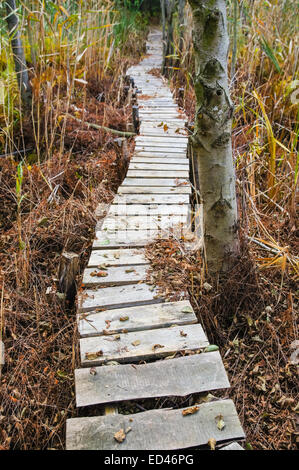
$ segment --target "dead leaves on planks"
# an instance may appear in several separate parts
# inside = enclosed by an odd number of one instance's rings
[[[133,428],[129,427],[125,430],[122,428],[117,432],[114,434],[114,438],[118,443],[122,443],[125,440],[126,436],[132,429]]]

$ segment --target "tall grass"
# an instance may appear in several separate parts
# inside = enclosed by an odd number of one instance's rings
[[[58,140],[61,156],[63,151],[66,125],[66,116],[71,110],[71,105],[75,98],[81,100],[84,108],[86,90],[92,82],[101,82],[106,74],[113,70],[114,74],[113,79],[117,80],[124,71],[125,61],[120,60],[120,48],[135,50],[140,43],[139,33],[143,28],[142,18],[134,11],[120,10],[113,0],[97,0],[53,2],[46,2],[39,0],[20,0],[18,4],[19,28],[21,33],[32,86],[32,100],[31,121],[34,140],[34,150],[35,158],[38,163],[51,157]],[[28,124],[29,116],[23,116],[21,120],[22,113],[13,64],[13,59],[8,38],[5,21],[5,2],[2,2],[0,29],[0,86],[2,95],[0,103],[0,152],[10,152],[23,149],[28,145],[23,130],[24,121]]]
[[[20,0],[17,12],[32,88],[32,108],[25,111],[21,104],[5,20],[4,2],[0,2],[0,154],[9,153],[8,158],[0,158],[0,246],[1,252],[0,275],[0,337],[5,344],[5,360],[0,390],[0,407],[2,415],[0,435],[0,449],[27,449],[64,448],[65,420],[75,414],[73,369],[78,365],[78,347],[75,308],[64,302],[57,280],[60,255],[62,251],[71,251],[79,254],[82,273],[91,249],[96,220],[93,214],[98,204],[109,202],[121,181],[126,164],[120,147],[115,143],[113,134],[103,129],[104,125],[125,131],[130,118],[129,107],[122,92],[122,77],[127,66],[137,60],[143,50],[142,46],[145,29],[141,17],[134,27],[136,15],[127,11],[125,20],[119,5],[109,0],[66,1]],[[102,126],[100,130],[91,128],[86,122]]]

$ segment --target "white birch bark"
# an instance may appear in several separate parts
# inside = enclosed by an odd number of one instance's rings
[[[16,4],[15,0],[6,0],[7,17],[6,18],[9,34],[13,55],[17,77],[19,87],[23,103],[27,105],[30,98],[30,92],[31,92],[28,75],[27,67],[19,29],[19,22],[18,17],[16,13]]]
[[[226,9],[226,0],[188,0],[192,9],[194,22],[193,41],[194,45],[196,74],[195,81],[196,105],[195,128],[192,138],[193,153],[197,161],[199,175],[200,193],[203,211],[204,249],[208,269],[211,273],[227,271],[232,264],[235,256],[239,250],[236,195],[235,188],[235,175],[232,156],[231,136],[233,107],[228,90],[227,59],[229,42],[227,30]]]

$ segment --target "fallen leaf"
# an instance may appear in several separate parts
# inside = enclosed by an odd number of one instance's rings
[[[110,240],[108,239],[103,240],[99,241],[99,244],[102,245],[106,245],[110,244]]]
[[[210,438],[208,441],[208,444],[210,448],[210,450],[215,450],[216,444],[216,440],[214,438]]]
[[[160,344],[155,344],[152,348],[153,352],[154,351],[159,348],[163,348],[165,346]]]
[[[220,431],[224,429],[225,425],[225,422],[223,420],[223,416],[221,415],[217,415],[215,419],[217,420],[217,427]]]
[[[137,271],[133,268],[129,268],[124,271],[127,273],[129,273]]]
[[[199,406],[194,406],[183,410],[182,413],[183,416],[188,416],[186,415],[194,414],[199,410]]]
[[[182,337],[186,337],[188,335],[182,330],[181,329],[180,334]]]
[[[97,277],[104,277],[108,276],[108,273],[105,271],[100,271],[95,274]]]
[[[107,270],[107,264],[104,263],[104,264],[99,265],[98,268],[102,270]]]
[[[93,352],[89,353],[85,353],[85,358],[89,360],[95,360],[99,357],[103,355],[103,352],[104,351],[100,350],[94,353]]]
[[[119,431],[114,434],[114,438],[117,442],[121,443],[125,440],[126,436],[126,435],[123,429],[120,429]]]
[[[129,318],[128,316],[123,316],[125,317],[121,317],[118,319],[122,322],[124,322],[130,319]]]
[[[140,345],[141,341],[140,343],[140,340],[137,340],[131,343],[133,346],[137,346]]]
[[[212,285],[208,284],[210,283],[205,282],[203,285],[204,290],[206,290],[208,292],[212,290]]]
[[[207,346],[204,350],[204,352],[211,352],[219,350],[219,347],[216,345],[211,345]]]

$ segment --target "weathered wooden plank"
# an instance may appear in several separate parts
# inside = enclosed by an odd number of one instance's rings
[[[177,124],[178,128],[180,126],[184,127],[185,123],[186,122],[182,119],[172,117],[162,116],[161,117],[161,121],[168,125],[172,123],[173,124]],[[147,122],[159,125],[159,121],[153,117],[149,116],[143,116],[142,118],[142,122],[147,123]]]
[[[92,251],[92,252],[88,262],[88,267],[93,268],[100,266],[126,266],[131,264],[136,265],[143,265],[149,263],[145,255],[144,250],[136,249],[108,249],[99,251],[100,250]]]
[[[138,102],[140,107],[149,108],[153,108],[166,107],[164,108],[176,106],[177,108],[177,104],[173,101],[173,98],[159,99],[152,99],[154,98],[147,99],[143,99],[141,94],[138,97]]]
[[[138,136],[135,140],[136,144],[143,143],[149,143],[147,142],[154,143],[174,143],[174,144],[186,147],[188,143],[188,138],[183,136],[168,136],[167,134],[160,136],[150,136],[142,135]]]
[[[80,339],[80,346],[81,362],[82,366],[93,366],[102,364],[108,361],[113,360],[120,362],[137,362],[155,357],[155,358],[168,356],[178,351],[195,350],[207,347],[209,343],[200,324],[185,325],[182,330],[181,326],[176,326],[151,330],[123,333],[119,335],[119,339],[109,341],[107,337],[103,336],[84,338]]]
[[[124,308],[104,311],[96,313],[95,312],[78,314],[78,328],[81,337],[97,336],[103,334],[114,334],[121,333],[125,328],[127,332],[168,327],[174,324],[180,325],[196,323],[197,320],[189,301],[185,300],[176,302],[167,302],[158,304]],[[121,319],[128,318],[125,322]]]
[[[145,106],[143,105],[139,106],[139,111],[140,113],[149,114],[157,116],[159,116],[164,113],[169,114],[178,115],[179,113],[177,105],[174,104],[166,106],[162,105],[158,106]]]
[[[113,232],[105,231],[100,231],[96,232],[96,237],[93,244],[93,250],[100,250],[109,248],[114,249],[124,248],[129,247],[143,247],[157,238],[163,238],[164,234],[160,230],[150,230],[129,230]]]
[[[188,178],[189,170],[189,162],[187,161],[183,164],[175,163],[177,164],[170,164],[172,165],[165,163],[164,164],[154,162],[152,163],[136,163],[133,161],[130,162],[129,170],[139,170],[146,171],[144,170],[153,171],[161,171],[170,172],[173,168],[173,171],[177,172],[178,171],[183,171],[188,172],[187,176]]]
[[[139,113],[140,117],[140,120],[143,125],[144,126],[148,127],[155,126],[159,128],[160,127],[162,128],[167,125],[168,128],[174,127],[178,128],[179,127],[184,127],[185,125],[185,120],[174,116],[164,115],[166,114],[161,114],[159,117],[160,119],[155,118],[153,115]]]
[[[149,115],[154,117],[158,122],[161,116],[171,116],[172,118],[179,119],[186,118],[185,114],[183,114],[175,102],[164,104],[160,98],[159,104],[154,104],[148,105],[148,103],[144,102],[143,103],[139,102],[139,112],[145,115]],[[145,92],[145,88],[141,87],[143,92]]]
[[[158,114],[152,115],[149,113],[142,113],[143,115],[143,120],[148,121],[154,121],[159,123],[159,119],[169,120],[170,122],[173,121],[185,119],[185,116],[179,113],[179,110],[175,113],[165,111],[159,115]],[[160,92],[155,94],[150,90],[144,87],[141,87],[141,92],[144,94],[148,95],[152,95],[153,97],[168,98],[171,96],[164,92]]]
[[[98,268],[85,268],[83,275],[83,283],[84,287],[102,286],[121,285],[135,284],[145,280],[148,267],[147,265],[129,265],[127,266],[117,266],[109,267],[105,270]]]
[[[108,309],[121,308],[136,305],[144,305],[154,303],[159,303],[162,299],[158,297],[157,290],[152,288],[150,285],[144,283],[140,284],[136,284],[119,287],[110,287],[94,289],[85,289],[79,296],[79,305],[78,312],[85,312],[95,310],[99,308],[104,309]]]
[[[183,169],[189,168],[189,160],[187,159],[166,157],[140,157],[134,156],[130,161],[130,166],[133,170],[137,164],[139,169],[146,169],[145,168],[144,164],[148,164],[146,168],[150,168],[149,164],[153,169],[153,164],[155,169],[165,169],[159,166],[162,165],[165,167],[171,165],[175,165],[174,168]],[[142,163],[142,168],[140,166]]]
[[[164,85],[160,82],[156,80],[156,83],[153,82],[151,77],[147,75],[137,77],[136,75],[134,79],[135,84],[143,90],[147,90],[148,91],[153,92],[153,96],[157,95],[158,94],[164,94],[168,96],[173,99],[173,97],[171,91]],[[148,67],[148,65],[145,66]]]
[[[158,122],[141,122],[140,127],[140,136],[147,135],[147,132],[159,131],[159,134],[157,134],[157,138],[164,134],[166,136],[172,133],[171,137],[180,137],[184,138],[188,137],[188,132],[185,126],[185,122],[180,124],[178,126],[176,122],[167,124],[167,129],[164,125],[165,123],[162,121]]]
[[[231,439],[245,438],[234,404],[231,400],[220,400],[199,405],[198,412],[186,416],[182,416],[182,409],[170,410],[152,410],[131,415],[113,415],[82,418],[74,418],[67,420],[66,446],[67,450],[170,450],[206,446],[211,438],[219,443]],[[126,438],[121,444],[116,441],[113,435],[121,429],[131,431],[126,434]],[[220,414],[226,425],[221,431],[217,426]]]
[[[155,195],[147,194],[126,194],[124,195],[117,195],[114,199],[114,204],[124,204],[128,205],[133,204],[189,204],[190,198],[188,194],[153,194]]]
[[[163,186],[172,187],[189,186],[189,182],[185,179],[181,178],[140,178],[126,177],[122,184],[122,186],[145,186],[143,187],[150,186],[161,187]]]
[[[102,225],[102,229],[105,230],[106,229],[115,231],[122,230],[135,230],[142,229],[140,230],[151,229],[166,229],[172,226],[176,226],[187,223],[187,215],[165,216],[154,215],[130,216],[110,216],[106,217]]]
[[[135,74],[134,81],[136,86],[141,93],[149,96],[152,98],[166,98],[173,99],[173,96],[170,90],[162,84],[161,83],[149,83],[151,79],[150,77],[140,75],[139,77]],[[147,72],[150,67],[146,64]]]
[[[165,141],[165,142],[149,140],[150,141],[140,141],[136,142],[135,150],[138,151],[153,151],[150,149],[161,149],[158,151],[162,151],[166,149],[173,149],[174,153],[179,153],[186,152],[187,147],[187,143],[183,142],[184,143],[177,142],[179,143],[172,143]]]
[[[244,450],[242,446],[241,448],[241,445],[236,442],[234,442],[230,444],[221,448],[220,450],[229,450],[229,451],[233,450],[242,451]]]
[[[173,99],[173,96],[170,90],[162,84],[160,83],[162,82],[155,84],[150,82],[151,78],[148,75],[146,76],[135,77],[134,81],[138,80],[137,81],[136,85],[139,91],[143,94],[145,94],[152,97],[153,98],[168,98]],[[147,68],[147,72],[149,71],[150,67],[154,67],[151,65],[145,64]]]
[[[139,145],[135,147],[135,155],[136,153],[145,152],[151,152],[152,154],[157,153],[161,153],[170,154],[174,153],[175,154],[186,154],[186,149],[182,148],[178,146],[174,146],[170,144],[163,146],[162,144],[158,146],[153,145],[149,144],[143,146]]]
[[[170,131],[174,132],[178,129],[182,130],[187,131],[186,126],[185,128],[186,121],[182,122],[173,122],[165,121],[165,123],[162,119],[159,121],[155,121],[141,122],[140,125],[140,131],[143,131],[142,132],[155,130],[163,132],[163,135],[167,135],[167,132]],[[175,134],[174,136],[181,135],[179,134]],[[167,127],[164,125],[167,124]],[[186,137],[186,135],[182,137]]]
[[[162,119],[166,119],[170,118],[173,119],[180,118],[178,111],[173,111],[175,112],[170,111],[166,112],[167,111],[162,112],[146,111],[141,110],[139,110],[139,115],[141,120],[145,119],[145,120],[149,118],[150,119],[155,120]]]
[[[187,134],[186,131],[180,130],[176,132],[177,129],[170,129],[165,132],[165,131],[153,128],[149,128],[145,129],[146,128],[140,128],[143,136],[150,137],[165,137],[163,136],[176,137],[185,138]]]
[[[185,178],[187,179],[189,175],[189,171],[188,169],[182,170],[176,170],[174,166],[173,166],[167,170],[137,170],[131,169],[129,166],[129,169],[127,173],[127,178],[154,178],[152,179],[159,178]]]
[[[83,368],[75,371],[76,401],[78,407],[124,401],[170,396],[185,396],[189,394],[228,388],[230,386],[221,357],[218,351],[198,354],[173,359],[138,365],[133,368],[130,364],[117,367],[113,366],[98,367],[94,370],[97,374],[91,375],[89,369]]]
[[[141,204],[128,205],[120,204],[113,204],[110,208],[108,215],[108,217],[111,215],[115,216],[148,215],[166,215],[170,216],[175,215],[183,215],[187,216],[189,208],[187,204],[182,205],[168,204],[160,204],[152,203],[147,205]]]
[[[176,126],[172,128],[170,128],[165,132],[163,129],[155,127],[149,127],[148,125],[144,126],[141,125],[140,130],[141,131],[143,136],[150,137],[166,137],[164,136],[173,137],[186,138],[186,131],[183,129]]]
[[[156,84],[149,83],[150,79],[152,78],[148,77],[141,76],[139,77],[135,76],[134,80],[136,83],[137,88],[141,91],[141,94],[145,94],[151,97],[152,98],[166,98],[173,99],[173,96],[171,92],[168,88],[164,86],[160,83]],[[149,69],[148,65],[146,69]]]
[[[186,130],[185,124],[185,120],[183,123],[182,120],[180,122],[174,121],[176,122],[167,122],[167,123],[162,120],[160,120],[156,122],[153,121],[149,122],[141,123],[141,128],[149,129],[153,128],[154,129],[159,129],[164,131],[164,124],[168,124],[167,125],[170,130],[175,129],[177,129],[177,127],[181,128],[182,130]],[[180,124],[179,125],[179,126],[176,125]]]
[[[161,136],[160,141],[155,141],[151,140],[145,141],[140,141],[136,142],[135,152],[136,151],[147,151],[148,146],[152,149],[153,149],[157,148],[162,149],[167,152],[169,148],[174,148],[176,152],[169,152],[172,153],[180,153],[187,152],[187,143],[184,142],[180,143],[168,141],[167,137],[163,136]],[[182,139],[178,139],[176,140],[180,140]]]
[[[169,160],[170,163],[173,159],[173,164],[189,164],[189,159],[185,153],[181,153],[169,152],[167,150],[164,152],[149,152],[145,151],[140,152],[135,151],[130,161],[135,161],[136,158],[141,159],[149,159],[148,163],[151,163],[151,161],[155,162],[155,160],[159,159],[163,159],[162,163],[167,164]]]
[[[157,111],[162,110],[167,112],[168,110],[175,111],[177,112],[178,108],[177,104],[170,100],[163,103],[163,102],[159,104],[157,103],[153,103],[145,102],[147,101],[142,102],[139,100],[139,109],[144,111],[146,112]]]
[[[169,194],[167,195],[176,194],[191,194],[191,189],[190,185],[185,185],[181,186],[172,187],[164,186],[152,186],[154,187],[146,186],[120,186],[118,189],[118,194],[122,195],[129,194],[136,194],[134,195],[142,194]]]
[[[151,103],[144,101],[141,103],[139,100],[139,109],[149,112],[161,109],[162,106],[164,110],[164,111],[169,110],[173,111],[175,109],[177,113],[177,106],[170,100],[164,100],[164,103],[161,99],[160,102],[156,102],[156,103],[153,102]]]
[[[134,153],[134,157],[145,157],[162,158],[178,158],[182,160],[182,161],[187,160],[188,162],[187,156],[185,152],[168,152],[165,148],[164,151],[135,151]]]
[[[166,89],[161,88],[159,89],[151,87],[146,86],[141,84],[141,85],[136,86],[141,93],[142,94],[151,96],[153,98],[164,98],[173,99],[172,94]]]

